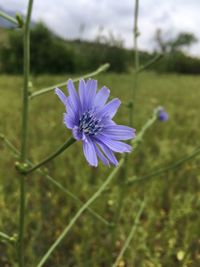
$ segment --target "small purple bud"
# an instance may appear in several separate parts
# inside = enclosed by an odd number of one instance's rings
[[[168,114],[164,109],[165,108],[160,108],[157,113],[157,117],[159,121],[163,121],[163,122],[168,120],[169,119],[169,115]]]

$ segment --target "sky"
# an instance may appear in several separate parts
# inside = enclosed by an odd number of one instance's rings
[[[55,0],[34,0],[32,18],[35,21],[42,21],[52,30],[58,35],[68,39],[76,39],[81,37],[86,40],[94,40],[99,32],[107,37],[111,31],[115,37],[124,41],[124,46],[129,48],[133,47],[133,28],[134,0]],[[158,28],[162,30],[163,38],[167,40],[175,36],[180,32],[193,32],[199,41],[186,51],[190,54],[200,56],[200,0],[140,0],[138,25],[140,34],[138,41],[139,48],[143,50],[153,51],[156,46],[154,39],[155,33]],[[16,11],[26,14],[28,0],[0,0],[0,7],[12,11]]]

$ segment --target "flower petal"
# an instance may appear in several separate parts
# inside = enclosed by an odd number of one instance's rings
[[[111,118],[115,115],[121,103],[122,102],[118,99],[116,98],[112,100],[105,105],[98,113],[98,115],[99,117],[108,116]]]
[[[73,135],[76,140],[81,140],[83,137],[83,135],[80,131],[78,126],[74,126],[74,128],[72,130]]]
[[[72,80],[70,78],[67,83],[67,88],[69,93],[69,97],[68,97],[70,105],[76,116],[77,117],[78,117],[80,112],[81,112],[80,109],[80,101],[77,93]]]
[[[96,95],[97,87],[97,80],[91,79],[89,79],[86,83],[86,92],[87,96],[85,100],[85,103],[87,107],[87,109],[91,109],[92,108],[94,104],[94,100]]]
[[[96,95],[94,101],[94,106],[97,107],[103,107],[107,100],[110,94],[110,90],[104,86],[104,87],[101,88]]]
[[[87,109],[86,103],[87,99],[87,94],[85,81],[82,79],[79,81],[79,92],[80,102],[82,109],[82,113],[86,111]]]
[[[98,147],[97,145],[94,145],[96,153],[99,158],[103,163],[105,165],[109,166],[110,164],[109,165],[109,160],[105,157]]]
[[[75,109],[73,109],[72,104],[70,100],[70,98],[68,95],[66,102],[66,110],[68,115],[70,115],[70,116],[73,120],[75,125],[78,125],[79,119],[78,111]]]
[[[66,113],[64,113],[64,124],[65,124],[67,128],[72,129],[74,128],[75,124],[74,118],[68,114]]]
[[[94,145],[90,139],[88,137],[87,139],[83,141],[83,148],[84,154],[86,158],[86,159],[91,166],[95,166],[95,168],[98,164],[97,155],[95,150]]]
[[[118,141],[114,140],[113,140],[102,134],[100,134],[95,138],[98,140],[105,144],[105,145],[113,151],[115,152],[122,153],[126,152],[130,153],[132,150],[132,146],[129,145],[123,142]]]
[[[66,95],[62,92],[63,91],[58,88],[56,88],[55,91],[55,93],[63,103],[66,107],[67,99]]]
[[[97,142],[99,146],[104,153],[112,164],[115,166],[119,165],[118,164],[118,162],[114,154],[106,145],[101,142],[97,141],[99,142]]]
[[[120,125],[116,125],[112,124],[113,125],[106,125],[103,129],[103,134],[106,135],[107,135],[111,138],[109,139],[118,140],[126,140],[133,139],[135,136],[135,129],[132,128],[127,126]]]

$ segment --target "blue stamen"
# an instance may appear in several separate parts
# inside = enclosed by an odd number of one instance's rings
[[[100,121],[94,117],[91,111],[89,111],[84,113],[83,113],[82,117],[79,120],[79,127],[80,131],[85,133],[86,134],[91,135],[95,135],[100,132],[102,128],[99,124],[100,124]]]

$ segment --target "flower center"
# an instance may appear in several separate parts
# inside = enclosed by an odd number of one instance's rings
[[[84,112],[82,116],[79,120],[79,130],[84,133],[90,135],[95,135],[103,128],[99,125],[100,123],[100,121],[94,117],[94,115],[92,111],[86,111],[88,112]]]

